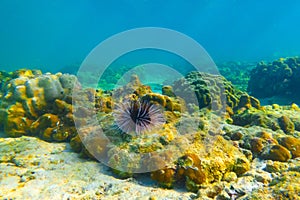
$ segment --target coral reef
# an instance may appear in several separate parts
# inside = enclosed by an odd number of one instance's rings
[[[256,127],[256,130],[249,132],[244,129],[238,128],[235,130],[230,129],[230,131],[226,131],[225,138],[232,140],[240,146],[240,147],[251,151],[252,156],[255,158],[284,162],[289,160],[293,158],[299,157],[299,132],[297,131],[293,132],[293,134],[289,133],[289,135],[279,128],[280,129],[273,130],[269,127],[262,128],[265,126],[258,127],[260,126],[244,126],[248,129],[253,129],[253,127]],[[281,112],[288,111],[292,111],[290,110],[281,110]],[[299,115],[299,113],[296,114]]]
[[[294,103],[288,106],[280,106],[276,104],[262,107],[259,100],[236,88],[223,77],[199,72],[192,72],[170,85],[161,86],[162,93],[155,93],[150,86],[142,84],[137,76],[133,75],[126,85],[110,90],[86,88],[81,88],[75,76],[60,73],[54,74],[43,74],[39,71],[25,70],[19,70],[11,73],[2,73],[3,79],[1,83],[1,106],[0,113],[1,125],[8,136],[17,137],[28,135],[35,136],[47,141],[56,142],[69,141],[71,148],[82,156],[103,162],[109,166],[112,172],[123,178],[138,177],[140,172],[148,175],[162,187],[170,188],[185,185],[188,191],[196,193],[194,197],[203,195],[209,198],[228,199],[245,196],[252,197],[260,197],[262,190],[280,197],[277,189],[282,186],[289,197],[293,198],[293,192],[298,192],[297,188],[290,190],[287,184],[293,182],[291,176],[298,177],[300,150],[300,108]],[[78,88],[76,96],[72,90],[74,86]],[[268,191],[268,185],[275,191]],[[89,116],[96,116],[93,121]],[[283,173],[278,176],[277,172]]]
[[[200,109],[207,108],[215,111],[220,110],[225,110],[231,114],[233,109],[237,109],[243,107],[248,107],[246,108],[254,107],[259,109],[260,105],[259,101],[253,97],[248,95],[240,90],[236,88],[228,81],[224,77],[219,75],[215,75],[199,72],[190,72],[183,78],[179,80],[174,82],[173,89],[175,95],[179,96],[185,100],[187,104],[193,104],[199,106]]]
[[[250,78],[250,73],[253,68],[255,68],[256,64],[257,63],[246,62],[234,61],[230,61],[232,62],[227,62],[217,63],[218,69],[219,70],[221,75],[225,77],[228,81],[232,82],[233,85],[242,91],[247,92],[248,82]]]
[[[217,138],[210,138],[210,140],[215,140],[210,144],[204,144],[209,141],[196,142],[192,144],[191,148],[184,153],[183,156],[179,157],[175,163],[176,165],[169,168],[165,168],[161,170],[155,171],[151,173],[151,177],[155,180],[159,182],[162,186],[170,188],[174,186],[174,184],[183,182],[188,190],[196,192],[202,186],[207,185],[211,183],[220,181],[231,172],[231,176],[241,175],[250,169],[250,161],[246,158],[244,154],[240,152],[237,148],[233,146],[221,137],[217,135]]]
[[[9,136],[16,137],[24,135],[35,135],[49,141],[65,141],[71,138],[75,134],[75,130],[73,121],[71,99],[71,92],[76,82],[76,77],[72,75],[58,73],[56,74],[43,74],[39,71],[25,70],[19,70],[12,73],[10,79],[5,82],[3,88],[3,95],[1,101],[1,122],[4,128],[4,130]]]
[[[300,120],[299,115],[300,114],[299,110],[293,108],[295,104],[288,106],[280,106],[276,105],[270,106],[264,106],[259,109],[252,107],[248,109],[240,109],[235,112],[232,116],[232,124],[240,126],[259,126],[263,127],[268,128],[275,131],[277,130],[281,130],[286,134],[299,136],[300,129],[299,124]]]
[[[300,95],[298,87],[300,78],[300,59],[297,57],[293,57],[291,58],[281,58],[277,60],[270,63],[266,63],[262,62],[258,63],[256,67],[251,71],[250,79],[248,85],[248,90],[251,95],[261,98],[276,96],[289,97],[290,101],[294,100],[298,103],[300,103],[298,100]]]
[[[216,110],[221,109],[227,104],[231,106],[237,105],[238,99],[237,95],[230,84],[227,84],[225,77],[199,72],[190,72],[183,78],[179,80],[174,82],[173,88],[175,95],[186,98],[186,104],[193,104],[199,106],[200,109],[205,107]],[[228,93],[231,97],[227,96],[231,101],[226,102],[226,97],[223,93]]]
[[[217,127],[220,119],[213,114],[210,117],[207,112],[203,111],[202,116],[198,116],[202,111],[194,108],[187,112],[185,100],[170,86],[162,87],[163,94],[153,93],[150,87],[143,85],[136,76],[132,76],[128,84],[113,91],[111,97],[113,102],[112,111],[105,112],[97,110],[98,119],[104,136],[108,138],[113,145],[107,145],[100,142],[91,142],[88,147],[84,145],[88,140],[92,141],[96,134],[97,127],[87,124],[83,128],[83,133],[71,139],[71,146],[78,152],[92,158],[97,158],[101,154],[100,159],[107,159],[107,163],[113,170],[117,174],[121,177],[127,177],[132,176],[141,169],[151,173],[151,178],[157,181],[163,187],[171,188],[179,182],[185,183],[188,190],[196,192],[201,186],[222,180],[223,176],[229,173],[234,174],[239,176],[249,170],[250,162],[244,154],[232,144],[222,138]],[[134,102],[139,102],[156,105],[161,107],[161,111],[166,120],[160,129],[149,130],[147,134],[141,134],[140,131],[136,131],[137,134],[128,134],[123,125],[129,126],[131,124],[124,124],[121,119],[125,114],[132,119],[138,116],[134,114],[143,113],[147,114],[147,110],[139,112],[138,106],[134,112]],[[248,96],[243,96],[245,102],[238,103],[238,98],[236,103],[236,107],[243,107],[247,104],[259,108],[259,102],[255,101]],[[132,102],[129,110],[124,108],[123,114],[116,116],[115,112],[120,110],[120,105],[123,102]],[[215,118],[216,127],[206,123],[208,118]],[[86,148],[93,149],[99,149],[101,152],[92,152],[88,153]],[[228,88],[232,86],[228,82]],[[137,130],[132,128],[131,132]]]

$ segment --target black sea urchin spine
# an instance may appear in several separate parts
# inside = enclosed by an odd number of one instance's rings
[[[130,133],[135,132],[136,134],[140,134],[145,132],[150,131],[155,128],[162,125],[165,121],[162,110],[156,105],[147,102],[131,101],[129,102],[121,103],[121,104],[117,106],[114,112],[115,121],[117,125],[122,131],[126,133]]]

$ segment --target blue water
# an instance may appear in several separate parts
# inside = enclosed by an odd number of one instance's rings
[[[191,0],[187,1],[181,0],[121,0],[117,1],[91,0],[78,0],[74,1],[68,0],[0,0],[0,69],[14,69],[26,67],[33,68],[41,68],[45,71],[57,71],[74,68],[79,65],[91,50],[100,42],[112,35],[133,28],[149,26],[170,28],[188,35],[198,41],[209,53],[215,62],[234,60],[247,61],[259,61],[263,59],[273,59],[286,56],[300,55],[300,19],[299,15],[300,1],[260,0]]]

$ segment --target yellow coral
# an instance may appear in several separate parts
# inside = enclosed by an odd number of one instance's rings
[[[291,105],[291,110],[299,111],[300,110],[297,104],[293,103]]]
[[[284,58],[279,58],[279,62],[283,62],[287,59]]]
[[[163,169],[155,171],[151,173],[151,178],[159,182],[161,186],[168,188],[172,188],[175,180],[175,170],[171,168],[165,168],[167,169]]]

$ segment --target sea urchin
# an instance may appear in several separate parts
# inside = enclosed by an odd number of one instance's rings
[[[132,101],[126,101],[125,103],[121,103],[117,105],[113,113],[115,121],[119,129],[126,133],[133,133],[140,134],[151,130],[158,127],[165,123],[165,118],[164,120],[163,114],[161,110],[157,105],[146,102]]]

